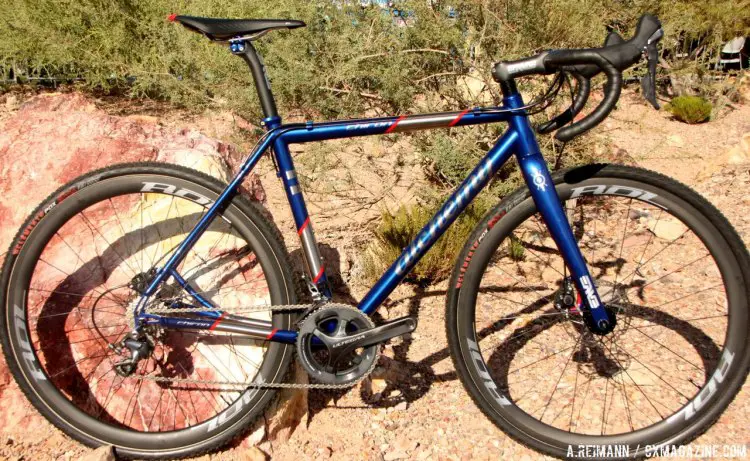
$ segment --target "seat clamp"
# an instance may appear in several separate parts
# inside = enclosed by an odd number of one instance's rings
[[[232,39],[234,40],[230,40],[229,45],[230,51],[234,54],[239,54],[244,52],[246,48],[246,44],[245,44],[244,40],[236,40]]]
[[[279,116],[271,116],[273,117],[268,117],[261,120],[261,126],[265,127],[267,129],[273,129],[280,125],[281,119]]]

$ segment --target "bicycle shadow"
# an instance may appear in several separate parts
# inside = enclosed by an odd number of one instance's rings
[[[434,384],[458,379],[457,371],[435,372],[435,366],[450,357],[449,349],[445,347],[417,361],[407,359],[415,340],[410,334],[392,346],[392,357],[381,355],[378,366],[373,374],[385,381],[385,388],[374,392],[366,380],[359,388],[360,397],[366,405],[376,408],[394,407],[404,402],[408,405],[422,398]],[[535,338],[556,325],[565,321],[562,316],[539,316],[533,321],[519,327],[513,326],[515,318],[522,315],[545,313],[555,310],[548,296],[540,296],[523,308],[503,317],[477,332],[477,342],[505,330],[513,341],[504,340],[486,359],[491,374],[501,392],[508,392],[510,367],[516,354]],[[637,304],[630,304],[629,311],[633,317],[676,332],[689,343],[699,355],[704,368],[703,373],[707,382],[709,372],[714,369],[720,358],[721,350],[714,340],[701,329],[668,313]],[[610,357],[604,347],[594,342],[589,342],[573,355],[575,362],[586,362],[597,376],[611,377],[621,371],[623,367]],[[308,395],[309,405],[308,427],[319,412],[326,408],[345,408],[330,403],[338,400],[351,389],[335,390],[311,390]],[[413,296],[408,299],[407,315],[415,317],[420,322],[424,301],[429,298],[447,296],[447,290],[415,286]],[[344,280],[344,276],[335,271],[341,266],[333,259],[339,253],[329,246],[326,250],[326,268],[334,280]],[[358,304],[346,283],[334,285],[334,299],[353,305]],[[481,288],[496,293],[528,292],[529,287],[494,286]],[[611,270],[623,267],[621,260],[594,265],[599,277]],[[634,281],[625,287],[641,295],[642,282]],[[386,321],[377,311],[372,317],[376,324]],[[579,329],[579,333],[590,334]]]
[[[184,234],[186,229],[202,217],[203,213],[193,213],[167,219],[147,225],[137,231],[126,232],[92,257],[78,255],[79,262],[73,271],[54,278],[54,282],[43,285],[46,298],[40,303],[35,331],[40,360],[50,380],[77,406],[93,417],[118,426],[124,424],[110,413],[109,406],[122,411],[111,400],[128,381],[116,377],[113,366],[120,359],[106,344],[121,339],[129,327],[124,320],[124,314],[134,296],[134,292],[123,299],[117,290],[101,293],[101,289],[109,284],[118,272],[128,271],[127,277],[135,275],[129,263],[136,254],[170,239]],[[138,369],[162,378],[190,378],[196,371],[194,353],[198,343],[236,346],[241,343],[230,337],[204,338],[197,332],[176,330],[166,332],[163,341],[170,346],[161,348],[161,356],[141,363]],[[201,293],[210,300],[228,281],[254,270],[258,263],[256,259],[247,257],[251,250],[244,247],[224,253],[217,250],[211,259],[183,273],[186,279],[192,281],[232,261],[240,261],[238,265],[220,273],[215,285]],[[149,396],[140,396],[141,384],[136,384],[140,399],[148,403]],[[161,392],[168,387],[166,383],[156,383]]]

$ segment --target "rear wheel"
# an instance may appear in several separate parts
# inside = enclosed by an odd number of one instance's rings
[[[604,303],[617,313],[617,326],[606,336],[593,335],[585,325],[580,301],[561,257],[526,188],[515,192],[488,215],[474,232],[461,255],[452,278],[447,309],[447,330],[451,352],[459,377],[481,410],[498,426],[524,444],[558,457],[586,455],[580,446],[602,446],[594,455],[601,458],[623,458],[646,455],[646,446],[686,443],[707,429],[733,399],[747,376],[749,358],[748,349],[748,255],[745,246],[725,218],[698,194],[671,179],[641,169],[616,166],[592,165],[555,176],[556,188]]]
[[[127,315],[153,269],[162,265],[226,186],[210,177],[185,168],[158,164],[129,164],[93,172],[61,188],[33,213],[14,241],[3,268],[0,289],[2,312],[3,349],[13,375],[36,408],[55,425],[87,445],[112,444],[120,455],[139,457],[177,457],[193,455],[217,448],[247,428],[261,414],[275,393],[270,390],[244,389],[215,382],[280,382],[285,378],[294,346],[252,340],[238,335],[208,331],[150,329],[153,351],[130,376],[122,376],[115,367],[123,358],[111,347],[131,330]],[[297,303],[289,261],[276,229],[256,204],[238,196],[210,225],[177,270],[215,306],[236,307]],[[157,296],[160,303],[189,298],[180,286],[171,282],[162,286]],[[266,314],[251,315],[270,322],[274,328],[287,329],[293,324],[290,314]]]

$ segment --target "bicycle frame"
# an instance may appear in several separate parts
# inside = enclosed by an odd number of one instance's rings
[[[422,257],[514,153],[533,198],[560,252],[583,299],[584,306],[590,310],[594,329],[605,329],[610,320],[603,306],[566,217],[527,115],[523,109],[523,99],[513,86],[505,95],[502,107],[420,115],[282,125],[279,116],[264,118],[266,132],[245,161],[231,182],[157,274],[135,307],[136,319],[143,324],[157,324],[164,328],[227,331],[276,342],[295,343],[296,331],[274,329],[271,322],[221,313],[220,308],[201,296],[175,269],[221,210],[228,205],[239,190],[239,186],[268,149],[272,148],[301,242],[310,280],[324,301],[331,298],[323,261],[320,256],[311,223],[289,149],[290,144],[412,131],[418,129],[447,128],[506,121],[510,126],[413,241],[360,301],[358,307],[364,313],[371,314],[379,307]],[[196,313],[200,318],[167,317],[146,313],[144,309],[148,300],[169,277],[173,277],[199,305],[215,310]]]

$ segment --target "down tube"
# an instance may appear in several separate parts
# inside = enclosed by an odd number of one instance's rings
[[[454,222],[457,217],[485,186],[495,174],[512,155],[512,148],[518,137],[517,131],[509,128],[445,203],[437,213],[365,296],[359,304],[359,309],[368,315],[376,310],[417,263],[449,226]]]

